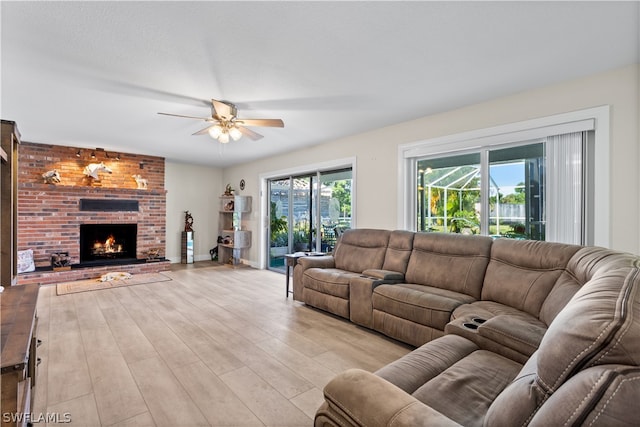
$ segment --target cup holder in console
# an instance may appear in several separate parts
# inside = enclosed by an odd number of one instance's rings
[[[468,323],[463,323],[463,326],[469,329],[476,330],[477,330],[479,326],[475,323],[470,323],[466,322]]]

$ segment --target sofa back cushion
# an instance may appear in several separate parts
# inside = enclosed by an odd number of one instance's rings
[[[538,375],[542,382],[554,390],[576,372],[588,366],[611,364],[622,364],[640,367],[640,270],[635,268],[609,271],[590,281],[577,292],[569,303],[558,315],[543,338],[538,351]]]
[[[351,229],[345,230],[334,252],[335,268],[352,272],[361,273],[367,269],[381,269],[383,265],[391,231],[387,230],[369,229]]]
[[[549,327],[537,351],[527,362],[518,376],[492,404],[485,421],[492,425],[526,425],[554,394],[573,378],[593,367],[612,365],[624,365],[636,371],[640,364],[640,270],[636,268],[609,271],[601,274],[584,285],[557,316]],[[594,396],[596,380],[588,394]]]
[[[545,300],[540,311],[539,319],[549,326],[557,315],[579,289],[586,283],[604,272],[621,268],[632,268],[638,260],[637,256],[608,249],[590,246],[579,249],[570,259],[565,270],[561,275]]]
[[[482,299],[501,303],[538,317],[543,303],[558,279],[564,271],[571,257],[579,250],[581,246],[528,240],[498,239],[493,242],[491,250],[491,258],[485,274],[482,292]]]
[[[484,274],[489,260],[492,241],[491,237],[455,234],[437,233],[417,233],[414,238],[413,247],[405,276],[407,282],[441,288],[469,295],[477,299],[480,297]]]
[[[384,263],[382,269],[386,270],[399,272],[404,274],[406,272],[408,263],[413,246],[414,237],[416,233],[408,231],[399,230],[395,230],[390,233],[389,241],[385,256]]]

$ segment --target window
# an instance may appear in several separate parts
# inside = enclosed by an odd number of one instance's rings
[[[608,244],[608,227],[594,227],[599,218],[605,224],[608,220],[609,208],[607,203],[594,203],[595,200],[606,200],[609,180],[608,161],[608,106],[565,114],[399,146],[399,166],[401,177],[399,203],[399,228],[423,231],[477,234],[524,239],[544,240],[580,244],[596,244],[604,246]]]
[[[544,240],[544,187],[545,183],[544,164],[544,142],[497,149],[486,149],[463,155],[419,159],[417,163],[417,188],[419,213],[416,226],[418,230],[472,234],[487,234],[498,237]],[[488,173],[487,190],[483,190],[482,176]],[[482,168],[482,156],[488,156],[488,168]],[[489,207],[482,209],[485,204]]]

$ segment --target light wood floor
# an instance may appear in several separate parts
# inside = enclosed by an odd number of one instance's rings
[[[40,288],[38,337],[44,341],[39,350],[42,360],[38,371],[33,416],[56,417],[61,421],[68,415],[73,426],[310,426],[317,408],[321,403],[323,386],[339,372],[352,367],[373,371],[409,352],[411,348],[285,297],[285,276],[274,272],[247,268],[210,267],[208,262],[192,268],[179,268],[166,273],[174,280],[148,284],[58,296],[53,285]]]

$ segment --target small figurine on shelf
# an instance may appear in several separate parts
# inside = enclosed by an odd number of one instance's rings
[[[53,169],[46,172],[42,174],[42,177],[44,181],[44,183],[53,184],[57,184],[61,182],[61,177],[59,172],[57,169]]]
[[[99,163],[91,163],[87,165],[84,169],[83,173],[88,177],[98,180],[100,179],[98,173],[103,172],[111,174],[112,170],[105,165],[103,161]]]
[[[224,196],[233,196],[235,191],[231,186],[231,184],[227,184],[225,189]]]
[[[161,248],[150,248],[150,249],[143,251],[143,253],[146,257],[147,261],[152,261],[161,258],[160,255]]]
[[[136,181],[137,187],[137,189],[147,189],[147,185],[148,183],[147,179],[143,178],[142,177],[142,176],[138,174],[135,174],[131,177]]]
[[[189,211],[185,211],[185,227],[184,231],[187,232],[193,232],[193,218]]]
[[[52,254],[51,259],[51,265],[54,271],[65,270],[70,270],[70,258],[68,252],[57,252]]]

